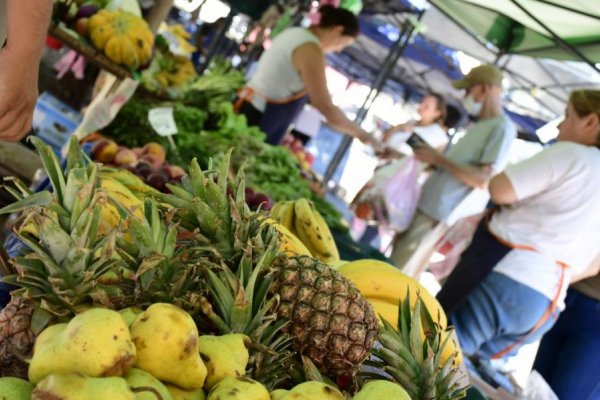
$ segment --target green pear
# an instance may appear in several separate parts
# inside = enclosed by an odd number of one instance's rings
[[[124,378],[116,377],[100,378],[86,377],[75,373],[63,374],[58,373],[49,375],[39,382],[35,388],[32,395],[31,400],[88,400],[92,399],[129,400],[135,400],[135,395],[129,388],[127,382]]]
[[[271,392],[270,391],[270,396],[271,400],[282,400],[286,395],[290,393],[290,390],[278,389]]]
[[[172,396],[165,385],[160,381],[149,373],[140,369],[132,368],[125,377],[130,388],[135,394],[135,400],[173,400]]]
[[[199,354],[198,347],[198,330],[191,316],[180,308],[170,304],[157,303],[152,305],[143,313],[138,315],[130,327],[131,335],[137,349],[137,360],[136,367],[145,370],[160,380],[173,384],[187,390],[202,389],[206,378],[207,370]]]
[[[291,389],[289,393],[281,398],[283,400],[345,400],[344,396],[337,388],[322,382],[314,381],[309,381],[300,384]]]
[[[130,326],[138,315],[144,311],[136,307],[130,307],[120,310],[119,312],[126,322],[127,325]]]
[[[2,377],[0,380],[0,400],[30,400],[31,396],[34,386],[29,382],[21,379],[10,377]]]
[[[125,321],[118,312],[106,309],[94,308],[77,315],[68,323],[51,326],[42,332],[34,347],[34,353],[29,368],[29,380],[35,384],[52,373],[77,373],[92,377],[111,376],[122,376],[135,364],[136,350]]]
[[[206,395],[202,389],[198,389],[191,391],[184,390],[176,386],[170,384],[166,384],[167,388],[172,396],[174,400],[206,400]]]
[[[213,336],[205,335],[199,337],[199,349],[200,355],[206,366],[208,372],[206,381],[204,386],[208,391],[218,382],[227,377],[244,376],[249,357],[249,353],[245,344],[249,339],[246,335],[240,334],[228,334],[221,336]]]
[[[214,386],[208,396],[207,400],[270,400],[270,395],[266,388],[260,383],[245,377],[229,377],[222,380]]]
[[[401,386],[396,383],[384,380],[374,380],[368,382],[362,387],[360,391],[355,394],[354,400],[386,400],[390,399],[401,400],[412,400],[408,394]]]

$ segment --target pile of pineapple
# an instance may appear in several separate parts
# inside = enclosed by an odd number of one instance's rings
[[[399,303],[397,325],[379,321],[370,304],[351,281],[317,258],[282,250],[285,238],[264,212],[251,212],[246,205],[243,169],[232,177],[227,156],[219,167],[211,165],[204,172],[194,161],[180,184],[169,186],[170,195],[146,191],[130,175],[103,174],[103,167],[88,160],[75,141],[71,142],[65,169],[50,149],[34,140],[53,188],[49,191],[33,193],[18,181],[11,191],[18,200],[0,213],[21,213],[14,231],[25,247],[12,261],[14,274],[4,279],[17,287],[8,306],[0,312],[0,376],[0,397],[15,399],[199,399],[207,395],[209,399],[343,399],[354,395],[354,399],[460,399],[466,390],[457,362],[458,353],[442,356],[450,335],[432,318],[422,300],[399,293],[405,300]],[[133,201],[122,187],[129,185],[141,199]]]

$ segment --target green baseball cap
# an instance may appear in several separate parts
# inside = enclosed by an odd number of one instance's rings
[[[453,86],[458,89],[466,89],[475,85],[480,84],[502,85],[503,75],[501,70],[495,66],[488,64],[484,64],[471,69],[470,71],[463,79],[454,81]]]

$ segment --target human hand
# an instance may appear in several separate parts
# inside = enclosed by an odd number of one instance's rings
[[[18,141],[24,137],[31,128],[33,113],[38,94],[38,76],[39,66],[37,62],[20,55],[8,47],[0,50],[0,103],[0,140],[13,141]]]
[[[375,153],[378,158],[383,159],[397,159],[402,157],[402,154],[397,151],[386,146],[387,147],[381,147],[377,149],[376,149]]]
[[[437,150],[425,143],[424,143],[418,147],[414,148],[414,156],[420,161],[427,164],[433,165],[437,165],[442,161],[443,155],[437,151]]]

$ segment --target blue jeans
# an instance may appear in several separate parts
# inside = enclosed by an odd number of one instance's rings
[[[551,317],[539,328],[524,338],[538,322],[551,304],[550,300],[542,294],[499,273],[491,272],[469,295],[463,303],[450,316],[450,321],[455,327],[460,344],[464,352],[469,355],[475,355],[485,358],[490,358],[515,343],[521,341],[519,345],[533,342],[541,338],[551,327],[555,323],[555,318]],[[520,346],[516,346],[508,355],[514,355]]]
[[[535,362],[534,367],[550,385],[560,400],[600,400],[600,301],[594,300],[575,290],[569,289],[566,300],[566,308],[553,328],[544,336]]]

